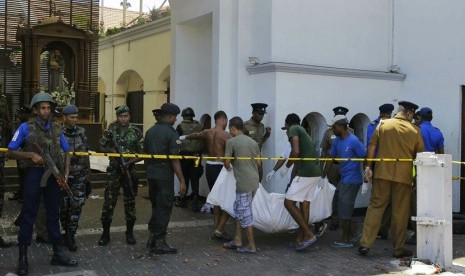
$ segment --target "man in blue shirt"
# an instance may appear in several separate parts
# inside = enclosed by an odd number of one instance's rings
[[[424,143],[425,151],[431,152],[435,152],[437,154],[444,154],[444,138],[442,132],[438,128],[434,127],[431,123],[433,117],[432,114],[432,110],[428,107],[424,107],[419,110],[420,123],[420,127],[421,133]]]
[[[27,247],[31,244],[33,226],[37,217],[41,196],[44,202],[47,215],[47,227],[49,234],[49,240],[53,245],[53,255],[51,261],[51,265],[72,266],[77,266],[77,262],[67,257],[59,246],[61,240],[61,236],[59,222],[59,210],[61,198],[61,192],[57,182],[53,174],[49,177],[45,187],[41,187],[41,180],[45,173],[43,157],[37,153],[33,143],[36,143],[41,146],[44,152],[48,152],[59,170],[64,173],[65,180],[69,173],[69,145],[64,137],[60,125],[52,121],[52,117],[51,113],[55,106],[55,102],[49,94],[45,93],[38,93],[32,98],[30,106],[32,110],[33,114],[32,118],[27,122],[22,123],[14,135],[8,147],[7,157],[12,159],[23,160],[27,169],[25,180],[25,187],[23,196],[24,200],[22,208],[22,216],[19,234],[18,233],[19,256],[19,261],[17,271],[17,275],[28,275]]]
[[[394,109],[394,105],[392,104],[387,103],[380,106],[379,107],[380,114],[378,118],[370,123],[367,128],[367,137],[366,141],[367,145],[369,144],[373,133],[381,120],[385,119],[389,119],[392,117],[392,113]]]
[[[363,181],[362,171],[360,162],[346,161],[340,161],[340,167],[341,179],[339,184],[338,205],[338,212],[343,231],[342,240],[334,242],[334,246],[344,248],[353,246],[350,240],[351,226],[351,221],[356,197],[359,189]],[[330,155],[333,158],[364,158],[366,155],[366,149],[360,140],[353,134],[349,133],[348,128],[348,119],[343,115],[338,115],[334,117],[331,125],[336,137],[331,148]],[[325,178],[332,164],[330,160],[321,177]]]

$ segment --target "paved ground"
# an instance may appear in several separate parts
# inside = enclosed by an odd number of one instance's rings
[[[404,274],[405,267],[399,266],[399,261],[392,258],[390,241],[377,241],[374,248],[370,251],[369,257],[360,257],[354,249],[338,249],[331,247],[331,243],[340,235],[337,231],[330,231],[319,240],[314,248],[304,253],[297,253],[286,248],[286,244],[295,237],[293,233],[267,234],[256,230],[256,242],[260,252],[254,255],[243,255],[223,249],[220,242],[210,239],[211,228],[211,216],[191,213],[188,209],[174,208],[169,233],[169,242],[178,248],[179,254],[159,256],[148,253],[144,245],[148,235],[146,224],[150,216],[150,203],[146,198],[148,189],[142,188],[137,201],[138,220],[135,233],[138,243],[134,246],[126,245],[124,237],[124,221],[122,215],[122,201],[118,202],[118,207],[112,228],[111,243],[104,247],[96,245],[101,233],[99,218],[103,199],[89,199],[85,207],[77,240],[79,248],[77,253],[68,253],[80,262],[78,268],[63,268],[49,265],[52,250],[46,245],[33,243],[29,250],[30,275],[45,275],[49,274],[70,275],[154,275],[211,275],[215,274],[232,275],[244,274],[269,275],[298,274],[341,275],[397,275]],[[7,240],[14,241],[18,228],[11,224],[19,210],[20,204],[7,200],[1,224],[0,232]],[[16,272],[17,256],[17,246],[6,249],[0,249],[0,275]],[[465,268],[465,236],[454,235],[454,259]],[[103,195],[103,190],[99,189],[94,191],[93,195]],[[357,217],[359,230],[364,217]],[[459,273],[463,267],[455,266],[453,272]],[[230,224],[226,227],[231,234],[234,226]],[[408,249],[415,250],[415,246]]]

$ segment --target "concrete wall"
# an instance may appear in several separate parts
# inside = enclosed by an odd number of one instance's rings
[[[315,64],[315,65],[385,71],[388,65],[389,57],[389,0],[380,0],[376,1],[366,0],[334,0],[286,1],[272,0],[272,61],[279,61],[303,64]]]
[[[411,1],[395,1],[394,47],[395,51],[394,60],[408,76],[402,85],[402,91],[406,98],[412,99],[421,106],[428,106],[433,109],[433,119],[432,123],[444,133],[445,141],[445,152],[453,155],[453,160],[460,160],[461,141],[462,137],[461,128],[461,107],[462,97],[461,86],[465,84],[465,37],[462,32],[465,24],[465,2],[458,0],[450,0],[438,2],[430,0],[426,1],[413,0]],[[459,197],[460,185],[458,181],[453,182],[454,212],[459,210]],[[459,166],[454,165],[453,176],[460,175]]]

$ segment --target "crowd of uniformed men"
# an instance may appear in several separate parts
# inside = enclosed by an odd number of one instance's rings
[[[55,102],[48,93],[38,93],[32,99],[30,106],[24,106],[18,112],[22,122],[9,143],[6,157],[18,160],[20,188],[10,199],[21,199],[24,205],[15,224],[20,227],[18,236],[19,258],[17,275],[28,275],[27,247],[31,244],[34,224],[36,224],[37,242],[47,241],[53,245],[52,265],[77,266],[77,262],[64,254],[63,245],[71,251],[77,251],[75,239],[82,207],[91,191],[90,179],[91,173],[88,156],[69,155],[69,152],[85,152],[89,150],[86,131],[77,125],[79,109],[73,104],[62,109],[62,125],[55,121]],[[333,216],[329,219],[330,229],[342,228],[342,238],[334,242],[335,247],[353,247],[355,239],[360,240],[359,254],[366,255],[377,237],[386,238],[389,232],[392,237],[395,257],[411,256],[412,252],[404,248],[409,220],[411,198],[414,203],[414,172],[412,162],[375,162],[367,161],[363,163],[350,161],[305,162],[285,159],[278,162],[265,181],[269,182],[282,165],[281,173],[287,185],[284,205],[299,226],[295,240],[288,245],[297,252],[305,251],[326,231],[327,222],[318,222],[312,227],[309,223],[309,209],[316,190],[323,187],[328,181],[338,188],[333,201]],[[215,229],[211,237],[225,241],[223,247],[242,253],[254,253],[252,200],[263,175],[261,160],[252,158],[225,160],[219,157],[259,157],[263,145],[270,136],[272,130],[261,122],[266,112],[267,105],[260,103],[252,104],[252,117],[245,122],[239,117],[228,118],[225,112],[219,111],[214,114],[215,126],[210,129],[202,129],[192,108],[188,107],[181,111],[177,104],[167,103],[152,111],[157,122],[144,134],[130,123],[130,111],[127,105],[116,107],[117,120],[109,125],[99,142],[99,151],[109,153],[146,153],[160,155],[180,154],[185,156],[200,157],[205,153],[212,158],[206,162],[205,172],[210,191],[223,167],[229,170],[233,167],[237,183],[234,207],[237,223],[234,238],[223,230],[229,215],[218,206],[213,207]],[[410,102],[400,101],[395,116],[391,118],[394,108],[391,103],[379,106],[380,116],[368,125],[366,148],[355,135],[346,116],[348,108],[336,106],[330,126],[325,132],[320,146],[322,158],[414,158],[420,151],[444,152],[444,139],[440,131],[431,125],[432,109],[425,107],[416,112],[418,106]],[[149,234],[147,246],[151,252],[158,254],[177,253],[176,249],[167,243],[167,228],[173,205],[187,207],[186,191],[191,184],[192,211],[200,212],[199,181],[204,169],[193,157],[182,159],[145,159],[150,200],[152,204],[152,215],[148,224]],[[132,231],[136,221],[135,198],[138,186],[135,165],[141,158],[111,158],[108,167],[101,218],[103,232],[97,244],[104,246],[110,242],[110,228],[119,193],[123,189],[127,244],[137,243]],[[301,120],[297,114],[292,113],[286,116],[283,128],[289,138],[283,158],[318,157],[317,148],[307,130],[301,126]],[[356,197],[360,188],[364,194],[371,188],[371,196],[361,237],[357,237],[351,222]],[[4,183],[0,180],[0,216],[3,205]],[[241,233],[244,228],[249,244],[243,247]],[[180,180],[180,190],[174,191],[174,174]],[[0,179],[3,179],[4,155],[0,159]],[[174,128],[179,112],[184,120]],[[0,247],[8,246],[0,236]],[[62,197],[61,189],[71,191]],[[46,153],[37,150],[37,145]],[[179,193],[175,203],[175,192]],[[229,132],[225,131],[229,122]]]

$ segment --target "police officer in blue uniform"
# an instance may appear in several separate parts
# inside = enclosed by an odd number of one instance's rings
[[[444,154],[444,138],[442,132],[438,128],[434,127],[431,123],[433,117],[433,113],[430,107],[424,107],[419,110],[420,124],[420,128],[422,136],[424,143],[425,151],[432,152],[439,154]]]
[[[367,128],[367,137],[366,141],[367,145],[368,145],[374,132],[380,121],[381,120],[385,119],[389,119],[392,117],[392,113],[394,109],[394,105],[392,104],[387,103],[380,106],[379,105],[379,110],[380,114],[378,118],[370,123]]]
[[[56,123],[52,122],[52,111],[56,104],[50,95],[46,93],[38,93],[32,98],[30,107],[34,115],[28,122],[22,123],[15,133],[11,141],[8,146],[8,151],[6,157],[19,160],[24,160],[27,168],[27,173],[25,179],[25,187],[23,195],[24,200],[22,208],[22,216],[19,234],[18,233],[19,260],[17,271],[17,275],[28,275],[27,247],[31,244],[33,226],[36,219],[41,197],[43,196],[43,200],[47,214],[47,227],[49,235],[49,239],[53,245],[53,255],[51,261],[51,265],[72,266],[77,266],[77,262],[69,258],[63,251],[59,245],[61,241],[61,236],[59,222],[59,210],[61,198],[61,192],[56,180],[53,175],[49,177],[45,187],[41,187],[41,179],[45,172],[44,167],[44,161],[40,155],[35,150],[33,143],[38,143],[42,147],[44,151],[49,152],[57,167],[63,172],[66,180],[69,170],[69,156],[68,152],[70,147],[62,133],[61,126]],[[18,151],[21,146],[22,150]]]

